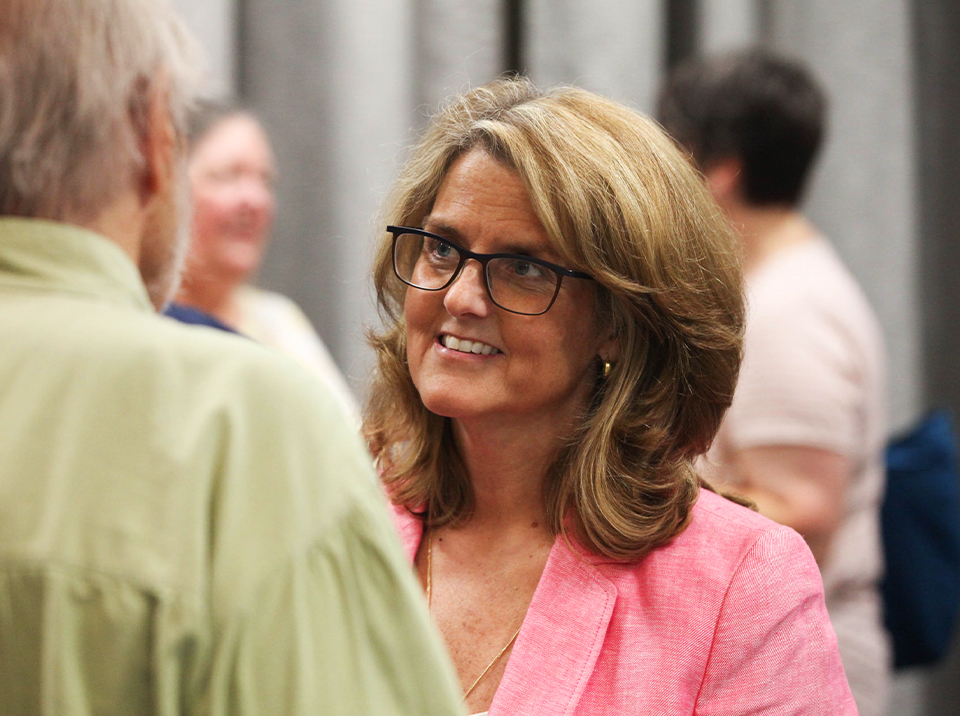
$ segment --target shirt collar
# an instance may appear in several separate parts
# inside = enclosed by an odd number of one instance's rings
[[[154,310],[138,270],[130,258],[118,245],[98,234],[77,226],[45,220],[13,217],[0,217],[0,287],[14,287],[38,290],[71,293],[112,301],[142,310]]]

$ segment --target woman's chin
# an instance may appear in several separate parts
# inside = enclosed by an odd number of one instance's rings
[[[452,397],[448,395],[432,396],[428,394],[421,393],[421,398],[425,406],[430,412],[439,416],[457,420],[468,419],[472,417],[477,417],[484,412],[471,401],[467,401],[459,397]]]
[[[217,262],[220,273],[225,276],[229,276],[238,282],[243,282],[250,278],[256,271],[262,259],[262,251],[260,247],[252,244],[235,243],[222,252]]]
[[[462,415],[461,411],[455,406],[446,401],[441,401],[437,402],[431,401],[430,402],[424,401],[424,404],[428,411],[441,417],[456,419]]]

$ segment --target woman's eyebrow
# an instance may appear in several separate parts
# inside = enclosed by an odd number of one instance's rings
[[[506,254],[515,254],[555,262],[559,259],[551,249],[507,237],[495,253]],[[421,223],[423,229],[447,238],[462,246],[466,246],[466,240],[464,236],[458,229],[442,220],[436,220],[429,216]]]
[[[506,238],[498,253],[515,254],[527,256],[550,262],[555,262],[560,259],[549,246],[544,246],[540,241],[524,241],[521,239]]]
[[[545,260],[544,255],[550,253],[545,251],[540,247],[532,247],[526,244],[520,243],[504,245],[498,253],[514,254],[528,256],[532,258],[539,258]]]
[[[441,221],[436,221],[427,216],[422,223],[422,228],[428,231],[448,238],[458,243],[462,243],[464,238],[461,232],[454,227]]]

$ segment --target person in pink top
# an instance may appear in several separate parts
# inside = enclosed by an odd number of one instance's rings
[[[366,413],[365,432],[395,511],[398,530],[461,679],[467,713],[495,716],[617,714],[855,714],[814,558],[799,534],[711,491],[696,472],[695,461],[710,445],[733,395],[741,358],[744,312],[738,242],[692,166],[652,120],[609,100],[573,87],[541,92],[525,79],[501,79],[455,98],[433,121],[402,170],[385,208],[387,222],[373,272],[384,327],[370,336],[379,359]]]
[[[709,190],[735,226],[743,244],[748,310],[743,366],[733,403],[726,415],[704,468],[754,501],[761,513],[802,533],[821,568],[828,612],[837,635],[845,670],[861,716],[883,716],[887,713],[891,678],[890,646],[883,624],[879,583],[882,571],[880,516],[886,434],[885,352],[880,327],[867,298],[833,246],[801,212],[803,192],[823,138],[827,99],[811,72],[800,62],[760,50],[748,50],[697,59],[681,65],[672,73],[661,92],[659,117],[669,132],[688,149],[703,173]]]

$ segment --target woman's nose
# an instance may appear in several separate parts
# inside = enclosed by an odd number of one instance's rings
[[[273,193],[271,187],[263,181],[258,178],[249,177],[238,183],[238,191],[240,199],[240,203],[256,210],[262,210],[269,209],[273,203]]]
[[[451,315],[455,316],[466,315],[485,316],[490,313],[492,304],[487,291],[483,266],[476,261],[468,259],[453,282],[446,290],[444,298],[444,306]]]

